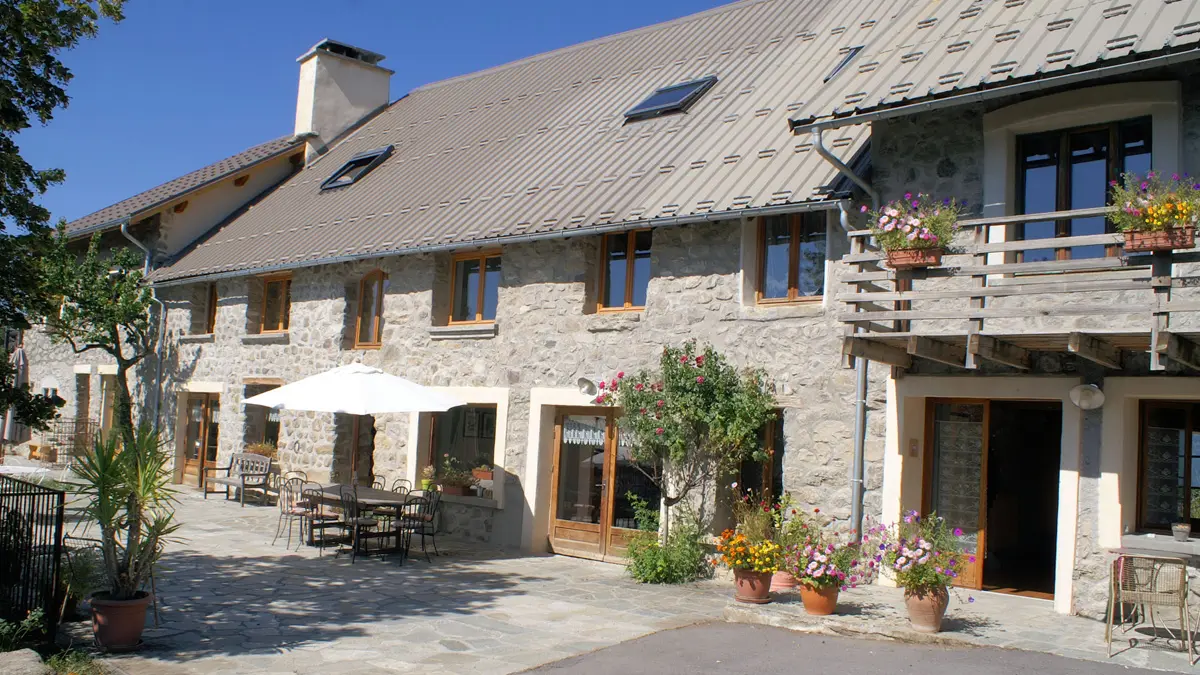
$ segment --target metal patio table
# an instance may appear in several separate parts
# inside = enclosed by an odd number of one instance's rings
[[[394,547],[385,551],[391,553],[399,552],[401,544],[401,534],[399,525],[401,521],[400,514],[409,497],[409,492],[403,495],[389,491],[366,486],[337,483],[322,486],[321,493],[325,502],[332,504],[339,504],[343,488],[349,487],[354,489],[357,500],[361,506],[369,508],[392,507],[396,509],[397,515],[395,519],[396,527],[393,533],[396,543]]]

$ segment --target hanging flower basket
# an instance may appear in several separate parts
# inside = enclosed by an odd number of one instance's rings
[[[940,247],[934,248],[919,248],[890,250],[886,251],[887,266],[899,270],[931,267],[940,265],[944,249]]]
[[[1189,249],[1195,246],[1195,226],[1185,226],[1156,231],[1124,231],[1125,244],[1123,249],[1127,252],[1144,252],[1167,251],[1178,249]]]

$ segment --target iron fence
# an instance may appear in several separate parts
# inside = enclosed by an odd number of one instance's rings
[[[99,429],[99,423],[97,419],[83,417],[69,418],[63,417],[51,421],[49,428],[43,435],[43,441],[52,456],[46,457],[47,461],[66,464],[72,463],[90,449]]]
[[[32,610],[43,609],[48,633],[53,636],[53,627],[58,623],[61,604],[60,585],[60,559],[62,550],[65,498],[65,492],[0,474],[0,618],[7,620],[21,620]]]

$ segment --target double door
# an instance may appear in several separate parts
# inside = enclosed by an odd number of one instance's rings
[[[629,446],[621,441],[614,411],[599,409],[569,409],[561,411],[556,421],[549,543],[555,553],[615,562],[623,561],[630,536],[638,529],[630,494],[647,502],[651,508],[658,508],[659,493],[644,471],[634,462]]]
[[[214,393],[189,393],[186,399],[184,409],[186,416],[183,453],[183,482],[191,485],[202,486],[204,468],[215,465],[217,457],[219,426],[219,395]]]

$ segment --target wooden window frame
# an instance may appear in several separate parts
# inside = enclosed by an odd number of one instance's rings
[[[263,288],[262,306],[259,320],[260,334],[277,334],[289,332],[290,326],[290,288],[292,277],[290,273],[270,275],[261,277]],[[280,323],[272,328],[267,328],[267,306],[269,294],[269,286],[274,283],[284,283],[285,310],[280,318]]]
[[[621,232],[604,234],[601,239],[600,262],[598,281],[597,306],[597,313],[628,312],[644,311],[645,305],[634,305],[632,301],[635,272],[636,237],[639,232],[652,232],[649,227]],[[626,236],[625,252],[627,261],[626,266],[625,294],[623,306],[605,306],[605,286],[608,279],[608,245],[609,237]]]
[[[492,249],[486,251],[456,254],[452,257],[450,271],[450,296],[448,325],[490,324],[494,323],[495,319],[484,319],[483,314],[486,289],[486,267],[488,258],[501,258],[501,250]],[[480,264],[479,272],[480,276],[480,281],[477,293],[477,307],[474,319],[458,320],[454,318],[457,295],[457,267],[461,261],[478,260]]]
[[[217,290],[217,283],[208,283],[207,305],[205,309],[206,314],[205,317],[204,334],[214,334],[216,326],[216,319],[218,295]]]
[[[766,233],[767,217],[758,217],[757,242],[757,255],[758,265],[755,295],[757,304],[771,305],[819,303],[824,299],[826,281],[824,271],[822,271],[822,293],[817,295],[800,295],[798,287],[800,268],[800,240],[803,229],[803,217],[807,212],[786,214],[790,221],[791,241],[788,258],[788,295],[780,298],[769,298],[764,296],[767,269],[766,260]],[[826,222],[826,245],[828,251],[828,226]]]
[[[1192,489],[1199,487],[1190,484],[1192,468],[1192,454],[1195,449],[1191,446],[1196,423],[1196,408],[1200,403],[1194,401],[1176,400],[1140,400],[1138,410],[1137,426],[1138,444],[1138,462],[1136,498],[1136,532],[1166,533],[1171,529],[1146,525],[1144,521],[1143,497],[1146,457],[1146,438],[1145,429],[1150,410],[1154,408],[1168,408],[1185,409],[1187,416],[1187,425],[1185,429],[1185,458],[1183,475],[1190,481],[1186,492],[1187,500],[1186,507],[1190,522],[1196,527],[1200,522],[1190,518]]]
[[[384,289],[388,276],[383,270],[377,268],[366,273],[360,280],[358,286],[358,303],[355,314],[354,349],[379,349],[382,345],[382,324]],[[362,328],[362,308],[368,283],[378,279],[377,294],[374,305],[375,311],[371,318],[372,323],[371,330],[372,340],[364,341],[360,340]]]

